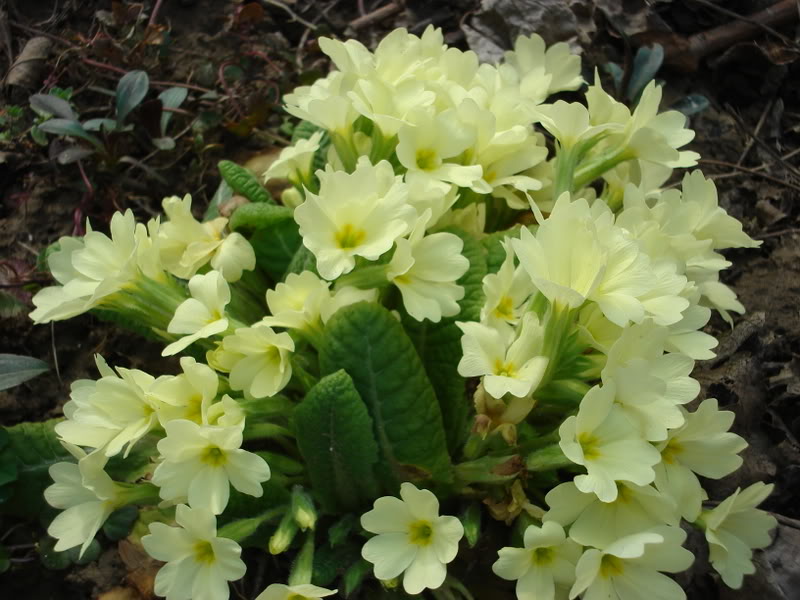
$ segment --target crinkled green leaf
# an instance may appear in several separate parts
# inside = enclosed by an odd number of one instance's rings
[[[223,178],[234,191],[254,203],[274,203],[270,193],[263,187],[254,174],[245,168],[231,161],[223,160],[218,163],[219,171]]]
[[[312,485],[312,491],[326,512],[335,513],[363,507],[378,495],[380,488],[373,472],[379,457],[377,444],[373,436],[373,422],[350,376],[345,371],[341,370],[323,378],[308,393],[303,401],[294,410],[294,421],[298,446],[307,466]]]
[[[456,282],[465,289],[465,296],[458,302],[461,310],[456,319],[463,321],[475,321],[479,320],[484,298],[482,283],[484,277],[487,273],[486,258],[486,252],[484,248],[472,235],[457,227],[450,227],[443,230],[458,236],[463,242],[462,255],[468,259],[470,264],[469,270]]]
[[[470,268],[457,282],[465,288],[465,295],[460,304],[463,310],[457,316],[444,319],[438,323],[427,321],[417,321],[405,314],[403,318],[403,324],[423,364],[438,399],[450,452],[454,452],[464,440],[468,431],[468,419],[472,399],[467,397],[464,378],[456,371],[462,355],[461,344],[461,330],[455,325],[455,321],[478,320],[483,300],[482,280],[486,273],[486,263],[482,246],[471,235],[452,227],[446,231],[457,234],[464,242],[463,254],[470,262]]]
[[[50,466],[58,462],[74,460],[58,440],[53,428],[59,420],[54,419],[43,422],[22,423],[11,427],[5,428],[9,436],[8,443],[0,452],[0,465],[12,460],[16,464],[17,478],[12,484],[13,490],[11,497],[0,506],[0,512],[22,517],[36,517],[45,505],[43,490],[52,483],[48,470]]]
[[[301,244],[288,266],[285,275],[287,276],[290,274],[294,273],[298,274],[304,271],[310,271],[317,275],[318,275],[316,258],[312,252],[305,246]]]
[[[290,208],[264,202],[253,203],[252,202],[238,207],[230,217],[229,226],[231,230],[247,233],[256,231],[270,227],[288,220],[292,220],[293,212]]]
[[[432,477],[438,481],[451,481],[452,475],[440,408],[424,367],[411,342],[399,321],[384,307],[374,303],[360,302],[340,309],[327,323],[323,343],[319,353],[321,370],[323,374],[343,369],[350,375],[372,418],[375,436],[384,459],[397,480]],[[386,473],[385,485],[392,485],[391,475]]]
[[[139,513],[139,509],[135,506],[129,505],[112,512],[102,527],[102,530],[108,539],[114,541],[122,539],[128,536],[132,529],[134,524],[138,517]]]
[[[281,281],[302,243],[302,238],[299,233],[298,225],[292,220],[285,220],[274,225],[257,231],[248,239],[255,250],[258,265],[275,281]]]
[[[500,268],[506,257],[505,251],[501,243],[505,238],[518,238],[521,228],[519,224],[507,230],[495,232],[487,236],[480,241],[486,252],[487,273],[496,273]]]

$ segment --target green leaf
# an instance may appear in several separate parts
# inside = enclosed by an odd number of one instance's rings
[[[108,132],[116,131],[117,127],[117,124],[115,120],[106,118],[96,118],[94,119],[90,119],[82,123],[83,128],[88,131],[100,131],[104,130]]]
[[[287,267],[285,275],[293,273],[299,274],[305,271],[310,271],[317,275],[318,275],[316,258],[312,252],[304,245],[301,244]]]
[[[328,529],[328,542],[331,547],[335,547],[344,542],[357,524],[356,517],[352,514],[346,514],[332,525]]]
[[[484,297],[482,286],[482,280],[486,273],[486,264],[483,247],[470,235],[455,227],[447,230],[457,235],[464,241],[463,255],[470,261],[469,269],[457,282],[465,288],[465,296],[460,302],[462,310],[457,316],[434,323],[430,321],[417,321],[407,315],[403,315],[403,324],[423,364],[439,403],[450,452],[454,453],[463,442],[468,432],[468,417],[470,413],[471,399],[467,397],[464,378],[458,374],[457,367],[462,355],[461,342],[461,330],[455,325],[455,321],[479,320]]]
[[[701,94],[689,94],[671,106],[670,109],[678,111],[688,117],[702,112],[710,106],[710,102],[708,98]]]
[[[223,160],[218,163],[219,170],[223,178],[237,194],[244,196],[253,203],[258,203],[262,202],[275,204],[269,192],[262,185],[253,173],[241,166],[231,161]]]
[[[105,468],[106,472],[116,481],[130,483],[136,482],[153,468],[151,457],[158,456],[156,445],[160,438],[157,434],[150,433],[138,441],[126,458],[119,454],[110,458]]]
[[[163,109],[170,108],[178,108],[185,100],[188,94],[188,89],[181,87],[171,87],[160,93],[158,97],[161,100]],[[161,115],[160,122],[160,128],[162,136],[166,136],[166,131],[173,114],[172,112],[164,110]]]
[[[10,554],[7,548],[0,546],[0,574],[4,573],[9,569],[11,565],[10,558]]]
[[[32,109],[41,115],[42,113],[64,119],[75,120],[77,116],[68,102],[61,98],[50,94],[34,94],[29,98],[29,102]]]
[[[469,548],[474,548],[480,538],[481,528],[482,513],[480,504],[475,501],[471,501],[460,517],[462,523],[464,528],[465,537]]]
[[[287,504],[287,511],[289,510],[290,492],[271,480],[262,483],[262,496],[257,498],[231,488],[229,502],[223,514],[219,518],[219,526],[238,519],[251,518],[263,512],[265,508]]]
[[[456,316],[459,321],[479,321],[480,313],[484,300],[482,282],[484,277],[487,273],[486,252],[483,246],[470,234],[456,227],[450,227],[442,230],[457,235],[464,243],[462,254],[469,260],[470,266],[466,273],[456,282],[465,289],[465,297],[458,303],[462,311]]]
[[[8,461],[13,461],[16,465],[18,475],[11,497],[0,506],[1,511],[19,517],[36,517],[46,505],[43,496],[44,489],[52,483],[48,470],[50,466],[58,462],[74,460],[58,441],[54,428],[59,419],[54,419],[49,421],[32,423],[22,423],[5,429],[9,436],[8,444],[0,453],[0,464],[4,464]]]
[[[83,556],[79,556],[81,547],[77,546],[64,551],[59,552],[54,549],[57,540],[47,536],[39,542],[37,549],[39,553],[41,562],[47,569],[56,570],[62,570],[74,563],[80,565],[87,564],[97,559],[101,552],[101,547],[96,539],[91,542]]]
[[[345,566],[359,559],[360,553],[361,545],[350,542],[333,548],[325,543],[316,549],[314,556],[312,583],[318,586],[327,587],[333,582]]]
[[[348,568],[343,577],[344,595],[347,599],[360,587],[366,577],[372,569],[373,565],[362,558]]]
[[[662,46],[656,43],[650,48],[644,47],[640,47],[635,55],[632,72],[626,91],[626,97],[633,102],[638,102],[640,95],[649,82],[653,79],[663,63],[664,57],[664,50]]]
[[[33,378],[49,370],[49,366],[44,362],[36,358],[11,354],[0,354],[0,391],[13,387]]]
[[[98,149],[103,150],[103,145],[99,138],[87,132],[81,124],[74,120],[60,119],[55,118],[44,122],[38,126],[40,131],[57,135],[62,135],[80,138],[90,142]]]
[[[73,163],[93,155],[96,151],[93,149],[80,146],[72,146],[60,151],[56,156],[56,161],[60,164],[64,165]]]
[[[268,228],[288,220],[292,220],[293,212],[290,208],[264,202],[255,203],[251,202],[243,205],[237,208],[230,217],[229,226],[232,231],[239,231],[246,234],[255,231]]]
[[[281,281],[302,243],[302,238],[299,233],[299,226],[292,220],[286,220],[264,229],[255,232],[249,240],[254,249],[258,265],[275,281]]]
[[[116,117],[118,125],[121,125],[130,112],[140,104],[146,95],[149,88],[149,78],[146,72],[139,70],[127,72],[119,81],[116,91]]]
[[[522,226],[516,225],[509,229],[492,233],[481,240],[482,245],[486,251],[487,273],[496,273],[500,268],[506,257],[505,251],[501,243],[505,238],[518,238]]]
[[[372,434],[373,424],[364,402],[356,390],[352,380],[346,372],[340,370],[322,379],[310,391],[294,411],[294,420],[298,446],[307,465],[313,492],[326,512],[334,513],[361,508],[378,495],[378,484],[373,471],[378,461],[378,447]]]
[[[109,540],[116,541],[127,537],[130,533],[136,520],[138,519],[139,513],[139,509],[135,506],[129,505],[112,512],[102,527],[103,532]]]
[[[374,434],[384,459],[388,464],[396,479],[393,483],[390,473],[385,473],[385,484],[394,489],[397,480],[432,477],[438,481],[451,481],[452,475],[440,408],[419,357],[399,321],[385,307],[372,303],[360,302],[340,309],[327,323],[322,346],[319,351],[320,369],[323,374],[343,369],[350,375],[373,420]]]

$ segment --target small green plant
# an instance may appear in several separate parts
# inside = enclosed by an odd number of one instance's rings
[[[135,126],[129,120],[131,113],[142,104],[149,90],[149,79],[146,72],[138,70],[129,72],[120,79],[114,94],[114,117],[93,118],[81,122],[66,97],[56,94],[36,94],[30,97],[30,106],[42,120],[36,124],[32,133],[34,140],[43,133],[68,137],[74,144],[57,151],[54,158],[61,164],[69,164],[93,156],[111,167],[123,162],[143,167],[141,163],[131,156],[125,155],[120,156],[122,134],[134,134]],[[166,134],[172,115],[171,110],[179,107],[187,98],[187,89],[173,86],[158,95],[160,106],[156,127],[145,128],[152,144],[159,150],[172,150],[175,146],[175,139]]]
[[[9,105],[4,107],[0,108],[0,142],[9,141],[21,133],[24,129],[24,111],[22,107],[14,105]]]

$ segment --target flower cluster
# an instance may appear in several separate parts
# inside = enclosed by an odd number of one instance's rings
[[[98,355],[99,379],[76,381],[55,433],[77,461],[54,464],[45,498],[61,511],[49,528],[59,550],[80,546],[83,552],[112,512],[128,505],[156,507],[140,520],[141,542],[151,557],[163,562],[154,591],[170,599],[228,600],[228,582],[243,577],[242,545],[295,556],[257,600],[315,599],[334,595],[314,551],[349,562],[338,565],[346,592],[402,586],[406,594],[471,598],[449,566],[464,539],[473,547],[481,534],[480,513],[513,527],[496,548],[495,575],[515,582],[518,600],[577,598],[682,600],[686,595],[668,574],[692,564],[681,519],[705,532],[712,566],[732,588],[753,571],[752,550],[767,546],[776,520],[758,507],[773,487],[758,481],[710,509],[702,479],[721,479],[740,467],[747,442],[731,430],[733,416],[710,397],[697,403],[701,385],[690,376],[696,360],[712,358],[717,341],[702,330],[716,309],[727,321],[745,309],[718,275],[730,264],[719,251],[759,246],[719,204],[714,184],[697,170],[685,175],[680,189],[660,189],[675,168],[695,166],[698,155],[682,148],[694,137],[680,112],[659,112],[661,89],[650,83],[633,111],[604,92],[597,75],[584,103],[546,102],[550,94],[581,89],[580,61],[564,43],[547,48],[539,35],[520,37],[499,65],[479,64],[476,54],[445,46],[441,31],[429,27],[420,38],[398,29],[371,51],[356,41],[319,40],[336,67],[328,76],[285,96],[287,111],[318,130],[281,152],[264,176],[286,181],[281,203],[253,201],[228,218],[194,219],[190,197],[164,199],[165,219],[137,225],[131,212],[113,216],[110,237],[92,230],[82,238],[62,238],[48,261],[57,285],[38,292],[31,318],[43,323],[95,310],[162,342],[164,356],[180,355],[181,374],[155,376],[136,369],[112,368]],[[463,517],[440,515],[440,503]]]

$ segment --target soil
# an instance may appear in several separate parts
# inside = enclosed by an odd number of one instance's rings
[[[77,89],[73,104],[91,112],[109,101],[89,86],[113,87],[117,72],[90,67],[83,59],[148,70],[151,80],[185,82],[222,92],[217,70],[226,64],[238,66],[243,77],[224,81],[235,93],[236,101],[193,100],[185,107],[189,114],[214,113],[220,121],[201,133],[186,131],[175,152],[147,160],[169,183],[146,179],[134,168],[116,170],[86,162],[94,192],[88,194],[76,165],[55,165],[44,148],[22,134],[0,142],[0,285],[25,305],[47,276],[36,268],[40,252],[59,237],[80,231],[87,216],[101,229],[114,210],[130,208],[143,220],[157,212],[163,196],[191,191],[199,207],[208,203],[218,183],[215,165],[222,157],[239,160],[272,149],[283,119],[276,101],[279,95],[323,73],[327,66],[314,40],[316,35],[355,36],[371,46],[393,27],[406,26],[418,33],[430,22],[443,27],[451,44],[467,47],[459,24],[480,8],[468,0],[430,3],[407,2],[405,8],[355,31],[347,25],[360,16],[355,2],[295,0],[284,5],[318,28],[314,33],[273,3],[254,3],[264,10],[216,0],[165,1],[157,20],[168,32],[169,56],[160,59],[157,46],[135,45],[123,35],[132,29],[141,36],[142,25],[100,25],[97,10],[136,13],[138,4],[63,1],[0,3],[0,37],[11,61],[37,31],[59,38],[34,90],[6,89],[4,104],[25,105],[27,96],[53,85]],[[776,483],[776,491],[763,506],[781,517],[776,543],[758,556],[759,573],[746,579],[744,589],[732,592],[719,583],[701,554],[690,572],[679,577],[691,600],[788,599],[797,598],[800,504],[795,500],[800,478],[800,303],[800,156],[791,153],[800,146],[798,47],[763,32],[708,57],[695,72],[663,69],[657,76],[666,82],[666,103],[676,102],[688,93],[705,95],[711,106],[691,118],[697,136],[691,147],[703,156],[700,167],[717,182],[721,205],[742,221],[748,234],[764,242],[759,249],[727,253],[733,265],[724,275],[748,310],[732,328],[716,317],[707,330],[721,339],[717,359],[698,364],[695,374],[704,388],[701,397],[714,397],[738,415],[734,429],[750,441],[742,470],[720,482],[706,482],[709,494],[716,499],[758,479]],[[59,417],[73,380],[95,376],[93,355],[100,352],[109,362],[158,373],[173,372],[175,365],[160,358],[160,348],[87,315],[48,326],[33,326],[24,311],[2,314],[0,352],[40,357],[54,366],[53,370],[16,388],[0,393],[0,424]],[[0,517],[0,538],[22,548],[11,571],[0,577],[2,597],[135,599],[141,597],[131,574],[135,571],[112,545],[97,562],[60,571],[43,570],[34,551],[24,551],[43,534],[37,523],[20,523]],[[662,2],[647,15],[685,36],[732,21],[731,17],[695,2]],[[580,36],[588,63],[624,62],[625,46],[616,25],[596,17],[594,30]],[[742,0],[725,6],[741,14],[753,13],[766,3]],[[147,155],[137,140],[125,150],[139,158]],[[176,131],[191,124],[189,116],[176,114]],[[254,582],[246,580],[237,590],[248,599]],[[367,14],[387,2],[364,2]],[[253,125],[252,135],[240,136],[236,132]],[[150,16],[153,2],[145,2],[144,11]],[[791,26],[779,30],[791,38]]]

